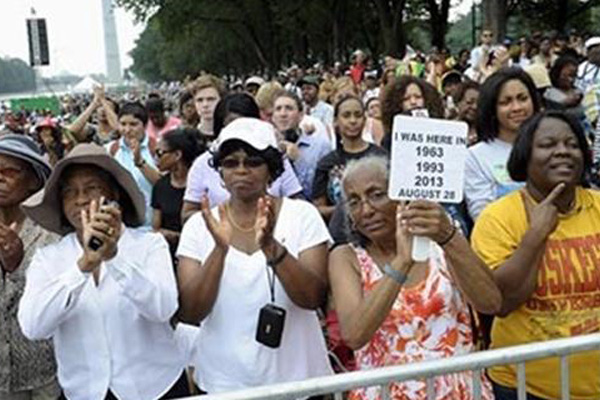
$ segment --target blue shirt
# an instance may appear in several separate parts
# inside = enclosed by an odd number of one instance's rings
[[[151,226],[152,216],[151,198],[153,185],[143,174],[140,168],[135,166],[133,153],[125,142],[124,137],[118,140],[119,146],[117,151],[114,155],[114,158],[127,170],[131,173],[144,197],[146,206],[146,216],[144,226],[149,227]],[[154,158],[150,151],[149,144],[149,140],[146,134],[141,143],[141,155],[148,165],[156,169]],[[112,142],[106,145],[106,148],[109,153]]]
[[[299,157],[293,163],[294,169],[302,187],[305,198],[309,199],[311,198],[313,182],[317,165],[320,159],[327,155],[331,150],[331,145],[327,138],[322,135],[311,134],[310,136],[303,132],[297,143],[299,151]]]

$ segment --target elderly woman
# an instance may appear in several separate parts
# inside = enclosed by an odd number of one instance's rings
[[[329,275],[343,340],[354,350],[358,368],[363,370],[466,354],[474,350],[472,329],[468,304],[483,312],[497,312],[502,299],[490,272],[472,251],[468,243],[438,204],[426,201],[414,201],[407,204],[398,204],[387,197],[389,167],[387,159],[379,157],[367,157],[351,163],[346,167],[342,182],[347,207],[357,239],[354,244],[339,246],[331,252],[329,260]],[[435,384],[435,399],[472,399],[472,373],[466,372],[437,377]],[[390,391],[393,399],[427,399],[425,383],[420,380],[391,384]],[[414,262],[411,258],[412,235],[426,236],[432,240],[429,259],[425,262]],[[350,399],[380,399],[380,388],[372,387],[351,392]],[[492,399],[490,383],[484,379],[483,394],[485,399]]]
[[[131,175],[101,147],[94,144],[80,144],[57,164],[44,189],[23,204],[26,215],[48,230],[64,236],[58,243],[39,249],[34,256],[28,271],[24,294],[21,300],[18,316],[24,335],[32,340],[53,338],[58,366],[58,377],[66,398],[75,400],[176,398],[189,394],[184,372],[184,357],[177,344],[169,321],[177,309],[177,289],[167,242],[160,234],[132,229],[143,224],[145,213],[144,198]]]
[[[596,332],[600,329],[598,299],[600,292],[596,277],[599,263],[595,249],[600,232],[600,197],[597,192],[585,188],[591,162],[588,144],[581,126],[568,114],[561,111],[547,111],[537,115],[524,124],[515,143],[508,162],[508,170],[513,180],[525,183],[525,187],[497,201],[484,210],[476,224],[472,237],[474,249],[493,271],[495,279],[503,295],[503,302],[492,327],[492,347],[496,348]],[[597,351],[570,357],[570,396],[579,399],[596,399],[600,391],[600,358]],[[530,399],[552,399],[561,398],[559,359],[545,359],[527,364],[527,391]],[[516,399],[517,373],[514,365],[493,367],[488,371],[498,399]]]
[[[180,317],[187,323],[202,323],[196,349],[200,359],[196,364],[198,385],[209,394],[271,383],[300,380],[331,373],[324,340],[315,310],[324,303],[327,292],[327,245],[330,239],[327,229],[316,208],[306,201],[266,196],[268,185],[282,173],[283,163],[272,125],[254,118],[237,118],[220,132],[212,162],[231,196],[229,200],[210,210],[207,195],[203,199],[201,212],[193,215],[184,226],[180,239],[178,274],[181,306]]]
[[[32,140],[22,135],[8,134],[0,138],[0,270],[2,274],[0,285],[0,400],[11,400],[30,399],[51,400],[56,399],[60,392],[56,378],[56,368],[51,341],[32,342],[25,338],[18,325],[17,316],[18,304],[25,286],[25,275],[36,248],[47,245],[57,238],[36,224],[23,213],[20,208],[21,203],[31,195],[41,189],[50,174],[50,167],[41,154],[40,150]]]

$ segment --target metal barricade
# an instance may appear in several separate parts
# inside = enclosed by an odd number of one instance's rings
[[[481,399],[481,375],[486,368],[499,365],[517,364],[518,400],[526,400],[526,383],[525,362],[552,357],[560,357],[561,381],[561,400],[569,400],[569,372],[568,355],[593,350],[600,350],[600,333],[536,343],[473,353],[468,355],[364,371],[359,371],[293,382],[259,387],[220,394],[190,397],[187,400],[272,400],[295,399],[324,394],[334,394],[337,400],[342,392],[363,387],[381,386],[383,399],[389,399],[389,384],[395,382],[424,379],[427,383],[427,392],[428,400],[435,399],[433,378],[440,375],[473,370],[474,389],[475,399]]]

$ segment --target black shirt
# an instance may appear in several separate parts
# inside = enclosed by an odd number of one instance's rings
[[[170,230],[177,232],[181,232],[182,228],[181,217],[181,212],[185,190],[185,188],[176,188],[171,185],[169,173],[159,179],[153,188],[152,192],[151,205],[153,209],[161,210],[161,224],[160,228]],[[174,254],[174,246],[171,244],[171,250]]]
[[[359,159],[368,156],[383,156],[387,157],[388,153],[382,148],[374,144],[370,144],[365,150],[357,153],[348,153],[341,147],[329,153],[318,162],[313,183],[313,187],[312,194],[313,200],[326,195],[328,205],[335,205],[341,200],[341,177],[338,172],[350,161]]]

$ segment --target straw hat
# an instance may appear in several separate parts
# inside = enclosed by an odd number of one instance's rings
[[[25,214],[34,221],[46,229],[61,235],[65,235],[75,230],[64,217],[62,206],[62,200],[59,192],[62,175],[66,168],[72,165],[91,165],[103,170],[112,176],[120,187],[126,198],[121,198],[119,202],[122,209],[122,219],[126,226],[132,227],[141,226],[145,219],[145,203],[143,195],[132,175],[107,153],[104,148],[95,144],[84,143],[78,145],[60,161],[56,165],[50,176],[44,189],[38,192],[25,201],[21,206]]]

